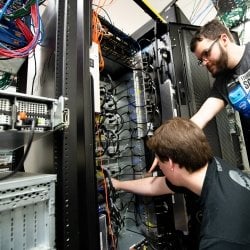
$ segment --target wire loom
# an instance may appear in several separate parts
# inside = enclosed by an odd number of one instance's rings
[[[124,66],[131,67],[133,66],[133,62],[131,61],[131,57],[135,55],[139,50],[140,49],[138,43],[133,39],[129,36],[125,34],[121,31],[115,27],[101,16],[98,16],[99,22],[101,26],[103,31],[102,34],[102,38],[100,42],[100,47],[102,51],[103,56],[108,58],[115,62],[117,62]]]

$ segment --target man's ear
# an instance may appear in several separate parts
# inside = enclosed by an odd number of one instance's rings
[[[169,167],[171,171],[174,171],[174,167],[175,165],[171,158],[169,158]]]
[[[230,40],[226,33],[222,33],[220,38],[221,40],[221,44],[223,45],[227,45]]]

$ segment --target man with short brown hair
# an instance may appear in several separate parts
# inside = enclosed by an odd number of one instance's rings
[[[203,214],[200,235],[200,250],[250,250],[250,215],[249,211],[250,203],[250,176],[244,173],[240,170],[231,166],[221,159],[212,157],[211,149],[204,133],[195,123],[188,119],[180,118],[173,118],[159,127],[147,143],[150,149],[154,151],[160,168],[165,177],[151,177],[140,179],[124,181],[120,181],[116,179],[112,179],[112,184],[116,190],[122,190],[143,195],[155,195],[172,194],[176,192],[184,192],[188,190],[200,196],[200,202]]]

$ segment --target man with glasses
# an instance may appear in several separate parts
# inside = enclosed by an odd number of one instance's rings
[[[250,142],[250,43],[243,45],[236,44],[234,39],[228,28],[223,25],[219,20],[214,19],[198,29],[190,43],[190,50],[194,53],[198,60],[198,65],[206,67],[211,74],[215,79],[212,89],[209,96],[198,111],[190,119],[203,129],[212,118],[217,114],[228,104],[241,113],[242,120],[248,154],[250,158],[250,152],[249,148]],[[149,171],[151,172],[157,166],[158,162],[156,157]]]
[[[246,147],[248,152],[248,156],[250,157],[250,78],[250,43],[243,45],[236,44],[234,39],[228,28],[223,25],[218,19],[214,19],[198,29],[191,40],[190,44],[190,48],[198,60],[198,65],[206,67],[214,78],[214,82],[209,96],[198,111],[191,119],[194,122],[201,128],[203,129],[211,119],[215,117],[227,104],[231,105],[234,109],[240,112],[245,138]],[[225,249],[235,249],[229,246]],[[214,249],[224,249],[220,247]],[[238,249],[241,249],[240,245]]]
[[[215,79],[212,89],[209,96],[195,115],[190,119],[203,129],[208,122],[228,104],[229,104],[236,110],[240,112],[242,125],[248,155],[250,158],[250,43],[243,45],[236,44],[233,37],[228,28],[216,19],[214,19],[203,26],[196,32],[190,43],[190,50],[194,53],[198,60],[198,65],[206,67],[207,69]]]
[[[236,44],[232,35],[228,29],[220,22],[216,18],[206,24],[197,31],[191,41],[190,46],[191,51],[193,52],[198,59],[198,65],[205,66],[215,79],[214,84],[209,97],[204,103],[199,110],[191,119],[193,121],[202,128],[204,128],[208,122],[228,104],[241,113],[243,117],[250,120],[250,43],[243,45],[238,45]]]

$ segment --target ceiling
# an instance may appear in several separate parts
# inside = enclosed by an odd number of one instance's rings
[[[151,18],[135,1],[131,0],[111,0],[107,1],[103,1],[106,3],[102,7],[100,14],[111,21],[113,25],[121,30],[125,33],[129,35],[133,34],[137,30],[151,19]],[[157,13],[161,13],[166,7],[175,2],[192,24],[201,25],[209,20],[213,19],[216,15],[216,11],[213,5],[211,0],[203,0],[199,1],[195,0],[179,0],[175,1],[171,0],[145,0],[151,8],[157,12]],[[101,2],[98,0],[93,0],[93,5],[95,5]]]

